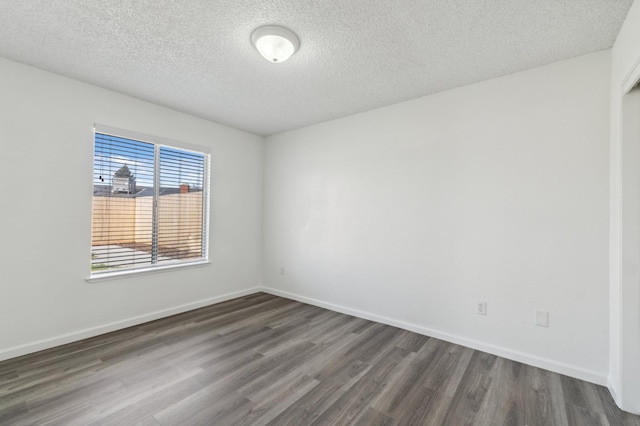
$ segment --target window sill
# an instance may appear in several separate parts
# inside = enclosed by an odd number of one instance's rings
[[[207,260],[195,262],[176,264],[150,268],[144,268],[132,270],[112,272],[108,272],[89,276],[85,280],[90,283],[128,278],[165,272],[173,270],[199,267],[203,267],[211,264],[211,262]]]

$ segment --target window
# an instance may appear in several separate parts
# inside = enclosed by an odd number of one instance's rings
[[[94,161],[92,215],[91,277],[110,272],[155,268],[171,265],[206,261],[208,245],[208,204],[209,154],[202,149],[186,149],[176,143],[165,143],[156,138],[96,125],[94,136]]]

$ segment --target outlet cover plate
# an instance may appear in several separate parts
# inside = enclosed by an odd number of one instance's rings
[[[534,316],[534,323],[536,326],[545,327],[549,327],[549,313],[546,311],[536,310]]]

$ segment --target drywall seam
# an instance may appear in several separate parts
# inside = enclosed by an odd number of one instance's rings
[[[161,310],[115,322],[53,337],[5,349],[0,351],[0,361],[44,350],[122,329],[177,314],[222,302],[256,293],[262,291],[262,287],[253,287],[247,289],[197,301]]]
[[[494,345],[425,327],[360,310],[315,299],[268,287],[263,287],[261,291],[278,296],[317,306],[337,312],[385,324],[449,342],[485,352],[519,362],[600,385],[607,386],[607,376],[603,373],[584,369],[568,364],[522,352],[513,350],[500,346]]]

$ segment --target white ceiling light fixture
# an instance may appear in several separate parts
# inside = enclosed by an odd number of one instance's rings
[[[290,57],[298,50],[300,44],[298,38],[290,31],[282,27],[276,26],[264,26],[255,30],[251,37],[252,43],[264,58],[271,62],[278,63],[286,61]]]

